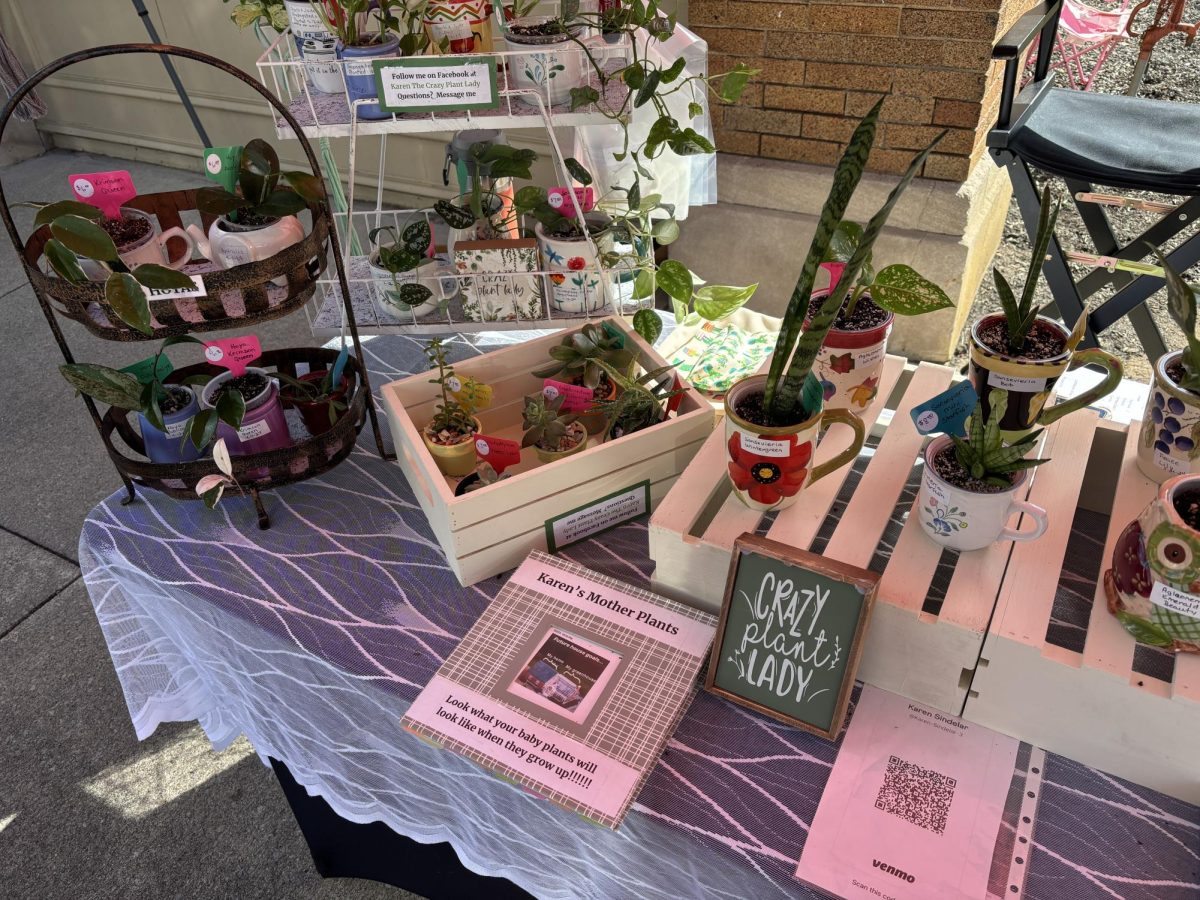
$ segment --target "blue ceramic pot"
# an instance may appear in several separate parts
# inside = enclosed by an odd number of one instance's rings
[[[346,86],[350,102],[362,99],[373,99],[377,97],[376,84],[372,59],[399,55],[399,37],[391,34],[386,42],[367,45],[347,47],[341,44],[337,47],[338,58],[343,61]],[[388,117],[392,114],[382,111],[377,103],[357,107],[358,117],[362,119],[380,119]]]
[[[191,419],[199,410],[199,405],[194,393],[190,388],[172,384],[168,389],[173,392],[184,391],[188,394],[188,402],[185,407],[173,413],[165,414],[163,418],[166,430],[160,430],[151,425],[142,413],[138,416],[141,432],[147,455],[153,463],[180,463],[193,461],[201,457],[207,448],[196,448],[186,434]]]

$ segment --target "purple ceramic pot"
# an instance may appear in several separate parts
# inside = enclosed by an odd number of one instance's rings
[[[216,434],[218,439],[224,439],[230,455],[246,455],[290,447],[292,443],[279,395],[278,384],[265,369],[248,367],[245,372],[260,375],[267,379],[269,385],[256,395],[246,399],[246,411],[240,428],[235,429],[223,422],[218,424]],[[214,398],[222,385],[233,377],[231,372],[224,372],[207,383],[202,391],[201,404],[206,408],[213,408]]]

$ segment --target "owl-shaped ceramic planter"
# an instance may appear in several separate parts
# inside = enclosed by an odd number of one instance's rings
[[[1138,641],[1181,652],[1200,652],[1200,532],[1185,521],[1185,515],[1193,522],[1197,520],[1195,512],[1200,510],[1200,475],[1182,475],[1170,479],[1162,484],[1156,497],[1137,518],[1124,529],[1115,546],[1110,568],[1104,577],[1108,608]]]

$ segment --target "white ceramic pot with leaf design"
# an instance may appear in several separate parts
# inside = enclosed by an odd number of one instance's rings
[[[1175,379],[1182,377],[1181,350],[1161,356],[1155,365],[1139,437],[1137,459],[1139,468],[1145,476],[1159,483],[1178,475],[1200,473],[1200,396],[1180,386]]]
[[[528,16],[513,20],[504,31],[506,50],[514,52],[505,58],[510,89],[520,92],[517,96],[518,101],[531,106],[545,105],[556,106],[569,103],[571,88],[583,86],[586,81],[586,55],[567,33],[521,34],[520,29],[537,29],[555,23],[554,16]]]

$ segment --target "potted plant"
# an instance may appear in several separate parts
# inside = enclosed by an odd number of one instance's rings
[[[602,282],[603,274],[600,269],[600,260],[614,251],[613,219],[602,212],[593,211],[584,214],[587,235],[574,216],[561,216],[550,225],[537,220],[534,228],[545,267],[551,273],[548,277],[551,283],[550,298],[556,310],[568,315],[582,315],[603,311],[610,303],[607,290]]]
[[[1200,475],[1185,474],[1172,477],[1162,483],[1155,497],[1142,513],[1125,528],[1114,546],[1110,568],[1105,572],[1104,581],[1108,609],[1138,641],[1178,652],[1200,652],[1200,541]]]
[[[343,374],[344,361],[347,351],[344,347],[342,354],[332,368],[313,371],[296,378],[281,372],[275,375],[282,383],[280,401],[297,409],[310,435],[317,436],[329,431],[348,408],[346,397],[352,385],[351,379]]]
[[[510,477],[509,471],[499,472],[488,462],[484,461],[477,466],[476,470],[462,479],[455,487],[455,496],[461,496],[491,485]]]
[[[446,362],[444,347],[440,339],[432,339],[424,350],[437,374],[430,382],[440,385],[441,400],[433,417],[423,428],[422,435],[426,446],[442,474],[453,477],[463,477],[474,471],[476,455],[473,437],[483,429],[474,412],[482,405],[470,379],[465,383],[454,374],[453,367]]]
[[[981,549],[999,540],[1023,541],[1035,539],[1043,534],[1047,526],[1046,510],[1016,498],[1016,494],[1025,484],[1027,470],[1046,463],[1049,459],[1026,459],[1027,455],[1034,450],[1041,431],[1025,435],[1012,445],[1003,443],[1000,427],[1007,403],[1007,393],[993,388],[989,401],[990,413],[985,421],[982,403],[977,403],[967,425],[967,438],[945,435],[932,440],[923,451],[924,467],[918,505],[925,534],[937,543],[961,551]],[[1032,530],[1019,531],[1006,525],[1013,513],[1022,513],[1031,517],[1035,524]]]
[[[864,439],[863,421],[847,409],[823,409],[823,390],[812,370],[826,335],[837,319],[852,285],[856,284],[869,254],[894,205],[940,139],[940,135],[914,159],[879,211],[872,217],[846,263],[842,276],[818,312],[807,318],[816,271],[825,258],[861,176],[875,136],[882,98],[857,126],[834,173],[832,185],[784,317],[767,375],[755,375],[737,382],[725,395],[726,442],[729,474],[736,496],[753,509],[767,510],[783,509],[796,501],[802,488],[856,458]],[[855,435],[850,447],[824,464],[810,468],[815,441],[821,429],[834,421],[849,424]]]
[[[636,360],[635,354],[624,347],[621,337],[607,332],[599,323],[587,323],[578,330],[564,336],[561,343],[550,350],[550,363],[531,372],[537,378],[549,378],[592,389],[594,402],[599,403],[615,400],[618,393],[618,383],[602,368],[602,362],[618,372],[627,375]],[[579,419],[591,435],[605,430],[607,421],[602,407],[581,413]]]
[[[373,59],[383,57],[414,54],[425,48],[428,39],[421,29],[419,11],[415,17],[397,0],[314,0],[314,4],[327,30],[337,38],[337,56],[342,62],[347,94],[353,115],[363,119],[382,119],[391,116],[375,102],[355,106],[356,101],[377,99]],[[401,27],[402,23],[393,10],[398,6],[405,10],[404,37],[391,33],[391,29]]]
[[[434,212],[448,225],[447,253],[453,259],[455,245],[462,241],[499,239],[517,236],[517,216],[502,187],[513,179],[532,179],[532,165],[538,159],[537,152],[527,148],[514,148],[504,143],[479,141],[469,147],[464,161],[468,184],[468,192],[434,204]]]
[[[260,139],[254,139],[243,147],[240,157],[237,194],[218,187],[201,188],[197,193],[197,208],[203,213],[217,217],[206,234],[195,224],[186,227],[203,256],[226,269],[250,262],[267,259],[304,238],[304,228],[295,214],[313,203],[322,202],[325,190],[320,180],[309,173],[294,171],[282,172],[277,154],[271,145]],[[291,189],[279,187],[282,179]]]
[[[369,239],[374,247],[369,258],[369,265],[378,293],[378,301],[389,316],[398,313],[423,318],[443,310],[451,293],[443,290],[437,261],[427,256],[432,238],[428,222],[422,218],[405,226],[398,234],[394,226],[383,226],[369,231]]]
[[[1159,483],[1174,475],[1191,474],[1200,452],[1200,341],[1196,336],[1197,304],[1195,291],[1156,249],[1163,268],[1166,282],[1169,313],[1184,335],[1187,344],[1183,349],[1165,354],[1155,361],[1138,447],[1137,461],[1142,474]]]
[[[563,17],[528,15],[529,11],[537,5],[536,1],[521,5],[512,18],[504,21],[502,28],[506,50],[511,53],[506,62],[510,88],[518,92],[518,101],[531,106],[558,106],[571,101],[573,91],[585,83],[586,58],[583,52],[570,44],[578,41],[584,25],[573,21],[565,3]]]
[[[544,463],[550,463],[583,450],[587,446],[588,433],[575,414],[561,414],[561,408],[565,400],[565,396],[559,396],[550,401],[541,392],[524,397],[522,447],[533,447],[539,460]]]
[[[1102,398],[1116,388],[1122,378],[1122,365],[1115,357],[1096,348],[1075,351],[1086,331],[1086,311],[1070,332],[1062,325],[1038,314],[1033,302],[1035,289],[1054,230],[1059,208],[1048,185],[1043,193],[1040,216],[1029,267],[1019,301],[998,267],[992,270],[1003,313],[982,316],[971,329],[969,375],[987,415],[991,388],[1000,388],[1009,392],[1007,411],[1000,428],[1007,440],[1027,433],[1035,424],[1047,425]],[[1067,369],[1095,364],[1106,370],[1106,378],[1090,390],[1050,408],[1043,408],[1058,379]]]
[[[943,290],[907,265],[892,264],[876,272],[869,254],[818,354],[815,367],[822,387],[826,408],[846,408],[861,414],[876,396],[886,353],[886,348],[895,315],[914,316],[952,307],[953,303]],[[831,274],[830,288],[814,293],[809,312],[811,316],[829,296],[862,236],[863,228],[857,223],[845,221],[838,225],[822,266]]]
[[[666,377],[673,371],[673,366],[664,366],[646,373],[636,378],[616,369],[603,360],[597,362],[612,381],[616,382],[619,392],[615,399],[600,401],[596,404],[605,417],[607,438],[614,439],[646,429],[665,420],[669,412],[671,401],[686,391],[683,387],[667,387],[675,381]]]
[[[243,373],[237,375],[227,370],[208,380],[201,389],[200,404],[203,410],[216,410],[229,403],[236,404],[239,396],[245,411],[239,426],[233,426],[223,419],[216,424],[216,435],[225,442],[232,456],[246,455],[285,448],[293,445],[279,395],[279,386],[274,374],[258,367],[247,367]]]

